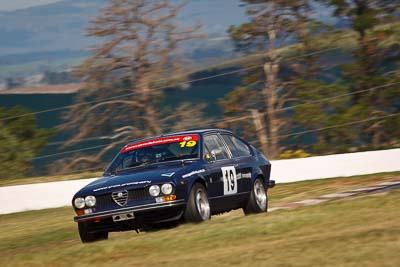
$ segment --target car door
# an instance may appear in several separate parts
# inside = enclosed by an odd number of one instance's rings
[[[203,153],[207,159],[207,157],[211,157],[206,160],[206,176],[208,184],[208,190],[210,205],[213,213],[220,212],[234,208],[239,204],[235,200],[238,190],[236,171],[237,164],[232,158],[231,154],[218,134],[208,134],[204,136],[203,143]]]
[[[227,133],[222,133],[221,136],[224,141],[228,147],[237,165],[237,179],[239,191],[238,193],[241,194],[249,193],[252,188],[252,184],[251,180],[253,172],[253,166],[255,160],[250,148],[247,144],[238,138],[231,134]]]

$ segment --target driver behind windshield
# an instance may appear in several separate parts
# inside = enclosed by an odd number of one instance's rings
[[[122,170],[136,167],[152,163],[161,162],[171,161],[176,160],[193,159],[198,157],[198,146],[197,141],[193,141],[188,147],[181,142],[176,142],[164,144],[143,147],[128,151],[123,151],[115,158],[110,166],[106,172],[110,173],[114,173]]]

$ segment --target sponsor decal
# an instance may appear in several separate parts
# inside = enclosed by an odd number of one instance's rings
[[[161,174],[161,176],[170,177],[174,175],[176,173],[174,172],[170,172],[172,173],[167,173]]]
[[[251,173],[237,173],[237,179],[247,178],[251,178],[252,177]]]
[[[242,178],[251,178],[252,177],[251,173],[243,173],[242,176]]]
[[[144,180],[146,181],[142,181],[132,182],[126,183],[113,185],[99,188],[93,190],[93,192],[115,188],[128,186],[132,185],[149,184],[152,182],[148,180]]]
[[[174,143],[181,143],[181,147],[185,147],[186,146],[190,147],[195,145],[199,139],[199,135],[179,135],[181,136],[176,136],[164,137],[153,139],[125,146],[121,151],[121,153],[123,153],[137,149],[145,147],[163,144]],[[184,141],[185,143],[186,144],[182,145]]]
[[[199,169],[201,170],[196,170],[186,174],[182,175],[182,178],[186,178],[191,176],[197,174],[205,172],[205,169]]]

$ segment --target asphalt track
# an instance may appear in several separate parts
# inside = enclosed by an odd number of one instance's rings
[[[283,183],[321,179],[339,177],[343,177],[388,172],[400,171],[400,149],[385,150],[362,152],[311,157],[307,158],[281,160],[271,161],[272,167],[271,177],[278,183]],[[78,190],[97,178],[87,179],[33,184],[12,186],[0,187],[0,214],[6,214],[31,210],[37,210],[67,206],[71,205],[71,201],[73,196]]]
[[[397,189],[400,189],[400,180],[393,180],[395,181],[385,182],[369,185],[371,186],[359,188],[347,191],[344,191],[336,193],[324,195],[315,198],[307,199],[290,203],[280,206],[268,209],[268,212],[276,211],[278,210],[298,208],[298,207],[315,205],[332,200],[337,199],[342,199],[372,194],[384,193],[385,192]]]

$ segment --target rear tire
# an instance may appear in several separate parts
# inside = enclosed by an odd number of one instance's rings
[[[253,186],[248,203],[247,203],[246,207],[243,208],[243,210],[246,215],[260,213],[267,212],[268,206],[268,199],[265,185],[262,179],[261,178],[257,178],[254,183]]]
[[[210,219],[211,215],[207,192],[204,186],[200,183],[196,183],[192,188],[189,197],[186,207],[184,215],[184,221],[189,222],[197,223],[208,220]]]
[[[108,238],[108,232],[102,232],[92,233],[88,232],[87,225],[84,223],[78,223],[79,234],[81,239],[82,243],[87,243],[94,242],[102,240],[107,240]]]

